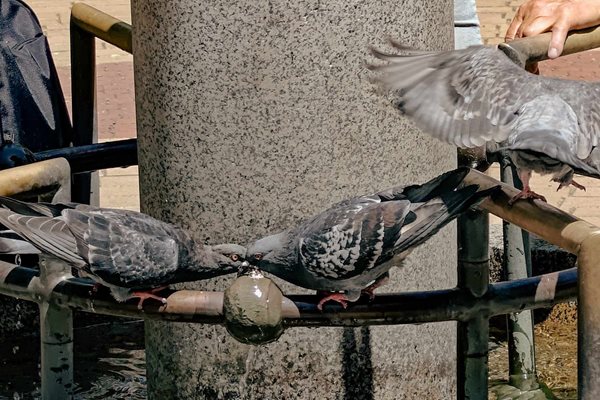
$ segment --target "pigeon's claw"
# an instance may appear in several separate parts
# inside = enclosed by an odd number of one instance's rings
[[[326,302],[330,301],[334,301],[338,303],[346,310],[349,301],[345,293],[331,292],[320,292],[320,291],[316,293],[323,296],[316,307],[321,311],[323,310],[323,306]]]
[[[167,288],[167,286],[163,286],[146,291],[135,291],[131,293],[131,298],[139,298],[139,301],[137,307],[139,310],[143,310],[143,302],[149,299],[153,299],[159,301],[164,305],[168,304],[167,303],[167,299],[161,296],[156,295],[155,293],[159,292]]]
[[[522,191],[513,197],[508,201],[508,205],[512,206],[517,200],[522,199],[538,199],[544,201],[542,202],[546,202],[546,198],[543,196],[532,191],[529,186],[525,186]]]
[[[586,191],[586,187],[578,183],[573,180],[571,180],[570,184],[578,189],[585,191]]]
[[[553,181],[558,182],[559,186],[557,187],[557,191],[558,191],[563,188],[571,185],[578,189],[585,191],[586,191],[586,187],[578,183],[572,179],[553,179]]]

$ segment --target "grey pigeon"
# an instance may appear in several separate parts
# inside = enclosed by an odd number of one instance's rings
[[[273,274],[296,285],[315,290],[329,292],[318,304],[320,310],[326,301],[334,300],[346,307],[348,301],[356,301],[363,292],[373,298],[373,290],[386,282],[388,270],[393,266],[398,266],[414,248],[424,242],[461,213],[482,200],[497,188],[481,191],[476,184],[461,187],[464,177],[469,173],[469,168],[460,168],[441,175],[425,184],[394,188],[371,195],[357,197],[337,203],[325,211],[283,232],[260,239],[248,246],[247,261],[259,269]]]
[[[101,208],[80,204],[28,203],[5,197],[0,197],[0,223],[15,232],[42,252],[62,260],[76,269],[81,275],[89,277],[98,283],[108,287],[116,300],[121,301],[138,297],[140,309],[145,299],[152,298],[166,303],[165,299],[153,293],[172,283],[205,279],[238,271],[245,255],[245,248],[236,244],[206,245],[195,241],[185,230],[135,211]]]
[[[397,97],[395,104],[402,113],[413,119],[422,130],[441,140],[463,148],[469,148],[486,145],[488,152],[505,152],[517,168],[524,185],[523,192],[511,199],[511,203],[520,198],[544,198],[530,190],[529,182],[532,170],[541,174],[551,174],[553,181],[559,182],[559,189],[571,184],[580,189],[586,189],[573,180],[573,173],[600,178],[600,151],[597,147],[600,136],[600,84],[543,77],[529,73],[515,64],[497,47],[475,46],[462,50],[439,52],[415,51],[393,42],[391,44],[405,54],[386,54],[376,50],[371,50],[376,57],[388,63],[381,65],[369,65],[370,69],[380,72],[373,80]]]

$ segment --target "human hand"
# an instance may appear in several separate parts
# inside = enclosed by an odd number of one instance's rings
[[[548,31],[552,32],[548,53],[548,57],[552,59],[558,57],[562,52],[568,31],[591,27],[600,24],[600,0],[526,0],[519,8],[506,33],[505,40],[509,41],[518,38],[536,35]]]

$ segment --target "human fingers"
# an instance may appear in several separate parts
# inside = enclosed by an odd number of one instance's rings
[[[519,7],[508,28],[505,35],[505,41],[507,42],[515,39],[515,36],[522,23],[523,23],[525,11],[525,6]]]
[[[557,17],[552,15],[550,16],[540,16],[529,18],[524,21],[519,28],[517,32],[516,37],[525,37],[534,36],[547,31],[550,31],[555,23],[557,18]]]
[[[570,27],[567,21],[563,18],[558,20],[552,27],[552,34],[548,52],[548,57],[552,59],[556,58],[562,54],[564,46],[565,41]]]

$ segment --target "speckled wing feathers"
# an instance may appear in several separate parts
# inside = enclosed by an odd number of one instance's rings
[[[127,215],[122,215],[109,211],[105,212],[101,211],[86,213],[75,210],[65,210],[64,217],[77,242],[78,251],[89,264],[90,271],[105,281],[115,285],[127,287],[149,287],[154,282],[164,281],[164,277],[175,272],[178,266],[179,258],[179,250],[178,243],[166,233],[161,222],[157,220],[142,221]]]
[[[342,203],[309,222],[303,225],[299,240],[299,250],[302,263],[309,273],[325,278],[344,280],[360,274],[367,270],[371,269],[380,263],[382,258],[389,258],[388,252],[392,249],[399,236],[403,218],[409,210],[410,201],[399,201],[382,204],[370,197],[357,198],[352,205]]]
[[[122,287],[152,287],[157,284],[167,281],[177,273],[181,256],[188,257],[192,240],[183,231],[163,222],[133,211],[121,210],[101,209],[85,205],[67,204],[27,203],[0,196],[0,202],[5,208],[0,208],[0,222],[30,242],[41,251],[63,260],[74,266],[98,277],[106,283]]]

